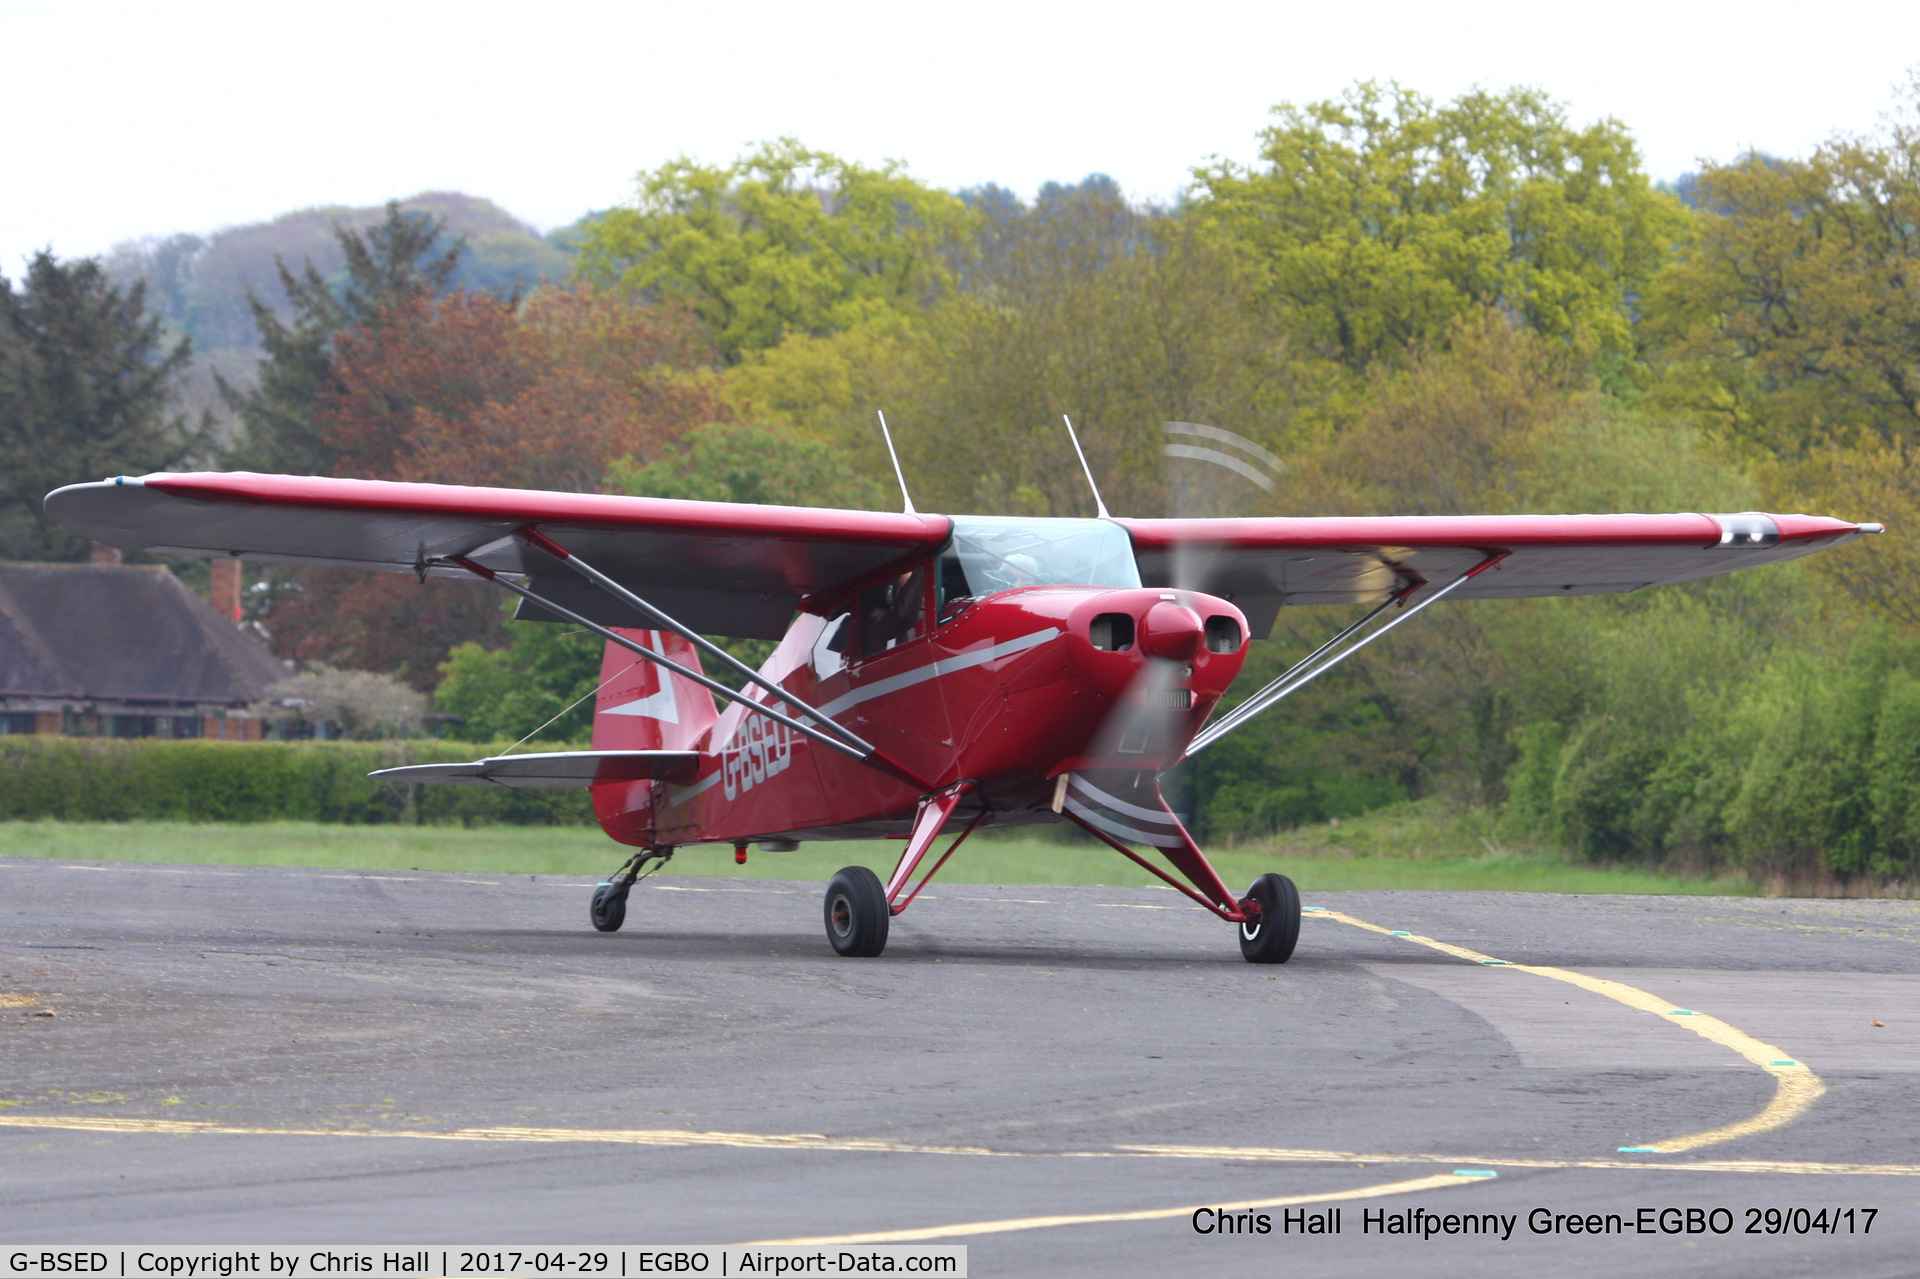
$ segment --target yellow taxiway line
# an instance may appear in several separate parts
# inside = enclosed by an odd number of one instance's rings
[[[624,1130],[499,1127],[454,1129],[271,1128],[152,1118],[0,1115],[0,1127],[55,1129],[132,1134],[374,1138],[480,1142],[589,1143],[625,1145],[1005,1157],[1144,1158],[1205,1159],[1248,1162],[1475,1163],[1517,1168],[1568,1169],[1664,1168],[1677,1171],[1827,1175],[1920,1176],[1920,1165],[1753,1160],[1697,1161],[1661,1164],[1617,1159],[1572,1160],[1183,1145],[1130,1145],[1101,1150],[1017,1151],[970,1145],[935,1145],[801,1133],[769,1134],[661,1129]],[[1671,1008],[1669,1002],[1638,988],[1561,968],[1514,963],[1417,934],[1392,930],[1341,912],[1320,908],[1309,914],[1419,945],[1481,966],[1507,968],[1571,984],[1666,1020],[1734,1051],[1776,1079],[1775,1097],[1760,1112],[1736,1123],[1646,1144],[1644,1153],[1673,1154],[1781,1128],[1805,1114],[1826,1089],[1814,1072],[1781,1050],[1705,1013]],[[824,1242],[878,1241],[853,1236]],[[1136,1219],[1103,1215],[1086,1221]],[[1049,1223],[1066,1219],[1032,1218]],[[1009,1225],[1003,1229],[1039,1228]]]
[[[798,1133],[777,1134],[661,1129],[640,1130],[495,1127],[445,1130],[405,1129],[260,1127],[155,1118],[0,1114],[0,1127],[136,1135],[314,1137],[545,1144],[596,1144],[675,1148],[695,1147],[1034,1159],[1166,1159],[1280,1163],[1422,1164],[1543,1169],[1654,1169],[1688,1172],[1920,1176],[1920,1164],[1852,1164],[1814,1161],[1714,1160],[1662,1163],[1615,1159],[1555,1159],[1525,1156],[1358,1151],[1193,1145],[1125,1145],[1108,1148],[1016,1150],[973,1145],[923,1144],[877,1139]]]
[[[1825,1091],[1825,1085],[1813,1071],[1776,1046],[1761,1041],[1712,1016],[1695,1011],[1674,1009],[1671,1003],[1638,988],[1560,968],[1514,963],[1416,934],[1391,930],[1337,911],[1323,908],[1305,912],[1386,936],[1395,937],[1483,966],[1506,968],[1564,982],[1657,1016],[1736,1052],[1776,1079],[1775,1094],[1766,1107],[1749,1118],[1717,1128],[1647,1143],[1640,1148],[1649,1153],[1678,1153],[1784,1127],[1805,1114]]]

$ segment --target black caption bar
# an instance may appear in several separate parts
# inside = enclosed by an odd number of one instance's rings
[[[642,1276],[676,1276],[682,1279],[788,1279],[795,1276],[906,1275],[967,1279],[966,1245],[869,1244],[801,1245],[550,1246],[546,1247],[461,1245],[141,1247],[12,1246],[0,1251],[0,1278],[57,1276],[61,1279],[341,1279],[540,1279],[563,1276],[573,1279],[638,1279]]]

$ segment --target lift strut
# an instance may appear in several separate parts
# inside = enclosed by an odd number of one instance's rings
[[[1189,758],[1330,669],[1507,557],[1506,551],[1493,553],[1438,589],[1419,596],[1431,584],[1423,580],[1410,583],[1323,644],[1213,724],[1206,726],[1190,743],[1184,755]],[[1398,605],[1403,611],[1382,624],[1368,628],[1377,619]]]
[[[775,688],[781,700],[801,710],[810,719],[830,727],[831,732],[782,713],[681,664],[635,640],[588,619],[477,562],[460,555],[446,561],[589,630],[655,664],[705,688],[717,696],[742,705],[828,747],[863,762],[874,762],[878,753],[877,748],[791,695]],[[665,614],[649,605],[646,610],[654,617],[669,620]],[[688,633],[677,622],[667,628],[682,636]],[[755,675],[755,684],[765,688],[768,682]]]

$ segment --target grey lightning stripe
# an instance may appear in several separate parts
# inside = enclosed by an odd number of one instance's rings
[[[1183,846],[1182,841],[1175,835],[1138,830],[1106,816],[1070,796],[1065,799],[1063,806],[1093,826],[1119,839],[1148,844],[1160,848],[1178,848]]]
[[[856,689],[817,708],[820,715],[831,716],[865,701],[945,675],[977,666],[1036,647],[1060,636],[1062,632],[1056,628],[1049,628],[983,649],[934,662]],[[717,772],[698,783],[683,790],[670,791],[670,806],[678,807],[687,803],[721,780]],[[713,748],[715,752],[726,747],[724,743]]]
[[[669,790],[669,807],[682,806],[706,791],[721,780],[722,774],[720,768],[698,783],[682,788],[674,787]]]
[[[1177,822],[1183,822],[1184,818],[1160,810],[1150,809],[1121,800],[1089,782],[1082,774],[1074,773],[1071,777],[1073,787],[1080,790],[1098,803],[1123,815],[1163,825],[1173,825]]]
[[[856,688],[818,708],[822,714],[833,716],[860,703],[949,674],[977,666],[1036,647],[1059,637],[1062,633],[1057,627],[1046,629],[975,651],[944,659]]]

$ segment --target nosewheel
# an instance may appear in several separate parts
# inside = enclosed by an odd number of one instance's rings
[[[1258,914],[1239,925],[1240,946],[1244,958],[1251,963],[1277,964],[1286,962],[1294,951],[1299,932],[1301,911],[1299,894],[1293,882],[1284,875],[1269,873],[1256,879],[1246,895],[1247,901],[1258,903]]]
[[[887,943],[891,913],[884,888],[873,870],[860,866],[850,866],[839,871],[830,882],[824,899],[824,920],[828,940],[838,954],[848,957],[878,957]]]

